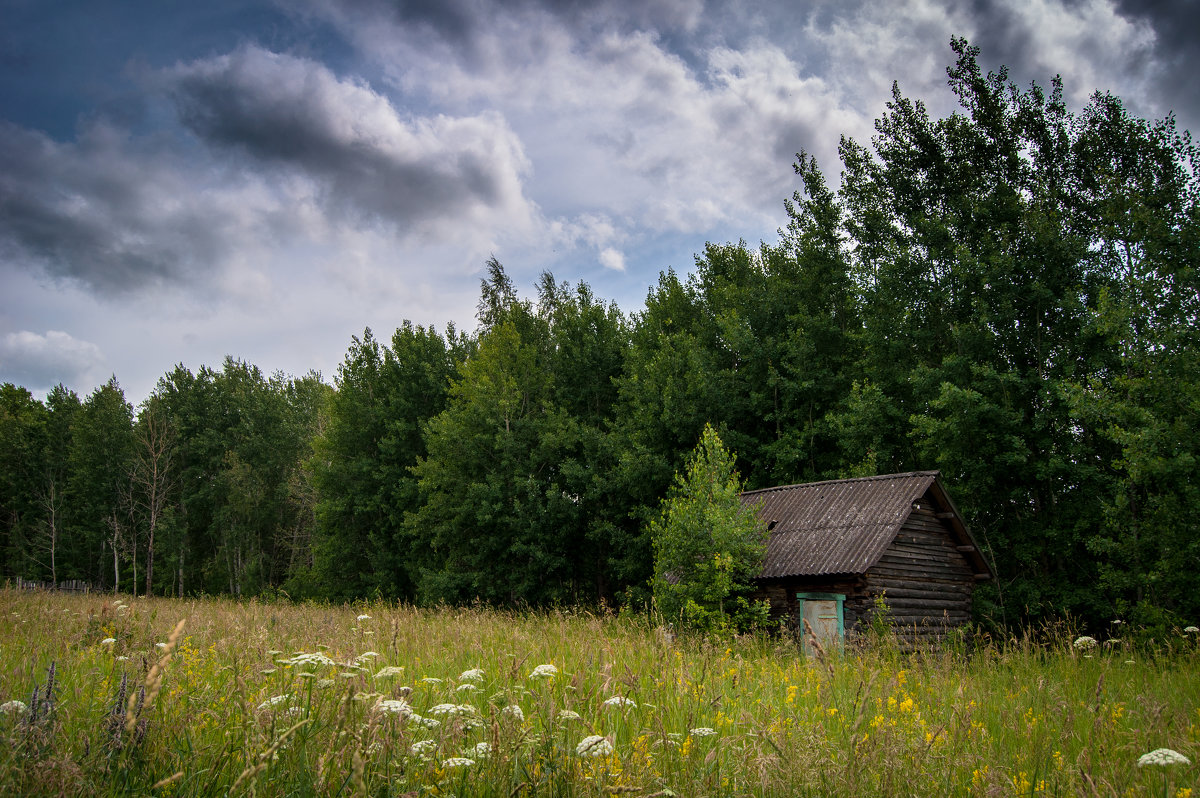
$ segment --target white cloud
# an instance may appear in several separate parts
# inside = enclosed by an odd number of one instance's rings
[[[604,248],[599,254],[599,261],[605,268],[620,272],[624,272],[626,268],[625,257],[621,252],[613,248]]]
[[[64,331],[50,330],[43,334],[23,330],[6,334],[0,341],[0,379],[22,385],[41,393],[60,383],[73,387],[83,385],[94,386],[105,379],[106,358],[98,346],[90,342],[77,339]]]

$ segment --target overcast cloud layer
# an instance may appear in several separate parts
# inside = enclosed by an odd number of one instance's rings
[[[836,180],[839,135],[868,140],[894,81],[938,115],[953,110],[945,76],[953,34],[979,45],[987,69],[1005,64],[1020,84],[1063,76],[1068,100],[1079,109],[1094,90],[1114,91],[1136,114],[1156,118],[1174,111],[1182,127],[1197,130],[1200,2],[1057,0],[758,3],[673,0],[635,3],[535,0],[500,4],[473,0],[319,0],[250,4],[229,0],[178,11],[155,2],[46,4],[27,0],[0,2],[0,349],[0,381],[16,381],[41,395],[58,381],[86,394],[114,373],[136,403],[173,364],[218,366],[226,354],[293,375],[316,369],[331,379],[351,337],[368,325],[385,338],[402,321],[471,328],[483,262],[494,253],[526,293],[540,271],[590,283],[599,295],[636,311],[661,269],[687,271],[706,240],[773,240],[795,181],[790,167],[798,150],[809,151]]]

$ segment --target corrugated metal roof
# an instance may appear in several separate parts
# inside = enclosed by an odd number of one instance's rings
[[[742,494],[743,502],[762,505],[758,515],[770,524],[773,520],[762,577],[845,575],[863,573],[877,562],[911,512],[914,501],[920,499],[937,479],[938,471],[926,471],[863,478],[821,482],[751,491]]]

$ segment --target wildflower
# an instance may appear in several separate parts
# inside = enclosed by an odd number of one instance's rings
[[[365,660],[371,659],[379,656],[378,652],[371,651],[367,651],[357,656],[354,661],[361,664]]]
[[[21,715],[29,713],[28,707],[24,702],[17,700],[11,700],[0,705],[0,713],[4,714]]]
[[[435,719],[423,717],[414,713],[407,719],[411,722],[424,728],[432,730],[440,727],[441,722]]]
[[[316,683],[316,687],[320,689],[324,689],[333,686],[335,683],[333,679],[325,678],[319,679]],[[344,677],[349,675],[347,674],[341,674]]]
[[[315,679],[316,677],[314,673],[308,672],[301,672],[296,674],[296,678],[303,679]]]
[[[485,741],[476,744],[473,749],[473,755],[477,758],[487,758],[492,752],[491,744]]]
[[[557,718],[560,721],[580,720],[581,716],[576,712],[564,709],[559,711]]]
[[[115,638],[109,637],[100,641],[100,645],[104,646],[108,645],[112,645],[116,642]]]
[[[337,664],[322,652],[310,653],[298,652],[289,659],[277,661],[277,664],[299,666],[312,665],[332,667]]]
[[[698,727],[690,730],[690,734],[695,737],[704,737],[717,735],[717,733],[713,728],[707,727]]]
[[[367,614],[359,614],[356,618],[357,621],[370,620],[371,616]]]
[[[260,673],[264,675],[268,675],[272,674],[276,672],[276,668],[266,668],[260,670]]]
[[[606,756],[612,753],[613,749],[611,742],[606,737],[598,735],[590,735],[579,742],[576,747],[577,755],[582,756],[599,757]]]
[[[464,767],[469,767],[475,765],[475,760],[464,757],[451,757],[446,759],[442,763],[443,767],[447,768]]]
[[[155,644],[158,649],[166,649],[168,644],[164,642],[159,642]]]
[[[421,683],[434,685],[443,683],[442,679],[435,677],[424,677],[420,679]]]
[[[1179,753],[1173,750],[1165,748],[1160,748],[1142,755],[1137,762],[1138,767],[1155,766],[1164,767],[1179,764],[1186,765],[1190,765],[1191,761],[1186,757]]]
[[[130,657],[123,655],[115,657],[116,662],[117,661],[127,661]]]
[[[460,716],[474,715],[478,712],[474,706],[467,704],[454,705],[456,704],[443,703],[433,707],[428,711],[433,715]]]
[[[380,701],[375,705],[379,711],[388,714],[395,714],[405,717],[409,717],[413,715],[411,707],[408,703],[401,699],[385,699]]]
[[[479,690],[478,686],[472,683],[466,683],[460,685],[456,688],[456,692],[462,693],[466,693],[473,692]]]
[[[414,743],[410,747],[410,751],[412,755],[422,758],[427,760],[431,758],[437,747],[437,742],[433,740],[425,740]]]
[[[529,678],[534,679],[547,679],[552,678],[558,673],[558,669],[553,664],[543,664],[538,666],[530,673]]]
[[[605,706],[637,708],[636,702],[624,696],[613,696],[603,702]]]
[[[479,668],[473,668],[463,672],[459,677],[459,681],[469,681],[473,682],[482,681],[484,677],[484,671]]]
[[[374,678],[379,679],[386,679],[402,675],[404,670],[403,666],[386,666],[377,671]]]
[[[290,694],[282,694],[267,699],[257,706],[259,710],[268,709],[282,703],[284,703],[290,700]]]
[[[268,655],[273,657],[285,653],[280,650],[276,650],[272,649],[267,651]]]
[[[518,705],[513,704],[506,706],[501,710],[501,714],[511,717],[518,723],[523,723],[525,718],[522,708]]]
[[[1184,632],[1188,634],[1196,634],[1200,633],[1200,627],[1192,625],[1184,628]]]
[[[1096,647],[1097,643],[1094,637],[1086,636],[1080,636],[1072,643],[1072,647],[1077,650],[1090,650]]]

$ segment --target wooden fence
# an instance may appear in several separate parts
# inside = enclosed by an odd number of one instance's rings
[[[46,590],[68,592],[91,593],[90,583],[79,580],[70,580],[62,581],[56,584],[52,582],[27,580],[17,577],[14,584],[15,589],[30,590]]]

